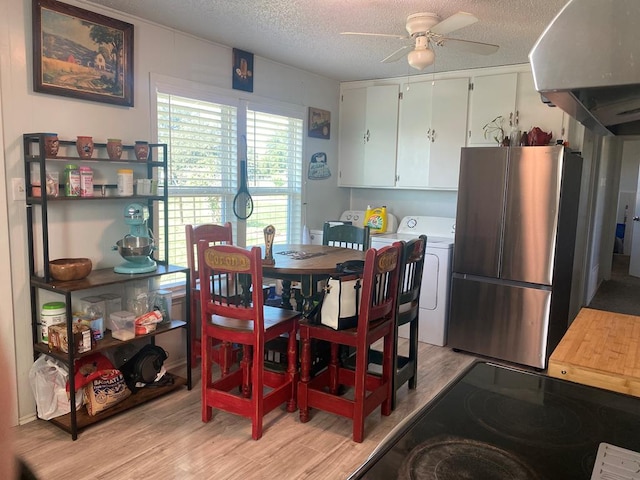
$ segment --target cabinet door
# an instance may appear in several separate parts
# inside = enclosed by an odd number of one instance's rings
[[[557,139],[563,138],[563,128],[564,112],[559,108],[555,107],[551,107],[541,101],[540,93],[535,90],[532,72],[523,72],[518,74],[517,99],[517,103],[516,114],[518,129],[522,131],[529,131],[536,126],[547,132],[553,133],[553,143]]]
[[[340,112],[339,157],[339,174],[338,185],[343,186],[353,186],[362,185],[363,175],[365,144],[366,88],[343,90],[341,98]]]
[[[471,93],[469,129],[468,146],[497,145],[491,134],[488,139],[484,138],[483,126],[499,116],[503,117],[503,127],[507,136],[512,132],[509,123],[510,116],[514,115],[516,102],[517,73],[508,73],[496,75],[478,76],[473,78],[473,89]]]
[[[395,185],[396,154],[397,141],[399,84],[380,86],[368,87],[366,97],[366,136],[364,163],[362,170],[364,174],[363,185],[374,187]]]
[[[432,110],[432,140],[430,148],[429,162],[428,185],[431,188],[457,189],[459,172],[461,148],[465,146],[467,127],[466,129],[469,86],[469,78],[436,81],[434,88]]]
[[[429,163],[431,143],[432,96],[433,88],[432,81],[413,83],[403,91],[399,109],[397,164],[397,176],[396,187],[408,187],[427,188],[429,179]]]

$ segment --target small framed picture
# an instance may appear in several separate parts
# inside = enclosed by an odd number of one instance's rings
[[[311,137],[323,139],[330,139],[330,128],[331,114],[329,111],[323,110],[317,108],[309,107],[308,130],[308,136]]]
[[[241,90],[249,92],[253,92],[253,59],[254,57],[252,53],[233,48],[232,85],[233,89]]]

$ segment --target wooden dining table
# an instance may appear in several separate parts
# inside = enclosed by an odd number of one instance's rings
[[[283,280],[282,306],[286,308],[292,308],[290,302],[290,292],[291,282],[299,282],[302,306],[297,308],[306,315],[312,310],[314,298],[317,293],[317,282],[328,278],[337,272],[337,265],[350,260],[364,260],[365,255],[363,251],[345,248],[319,245],[287,244],[275,244],[272,249],[274,264],[263,263],[263,277]]]

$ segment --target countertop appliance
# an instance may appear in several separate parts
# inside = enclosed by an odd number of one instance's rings
[[[534,46],[529,56],[536,88],[541,94],[544,100],[556,105],[590,129],[601,135],[623,135],[640,134],[640,44],[637,40],[637,26],[640,22],[640,3],[636,0],[570,0],[545,30]]]
[[[350,223],[356,225],[363,226],[366,212],[358,210],[345,210],[340,216],[339,220],[327,220],[327,222],[336,224],[345,223]],[[311,244],[318,245],[322,245],[323,237],[323,229],[312,229],[309,231],[310,235]],[[387,232],[395,232],[398,227],[398,221],[396,216],[388,212],[387,213]]]
[[[408,241],[423,234],[427,236],[427,241],[423,271],[423,278],[421,287],[418,337],[419,341],[439,346],[447,345],[447,325],[451,278],[451,271],[455,226],[455,218],[424,216],[407,216],[402,218],[395,234],[384,234],[372,236],[370,245],[374,248],[379,248],[399,240]],[[400,329],[399,335],[408,339],[408,325]]]
[[[449,345],[453,348],[538,368],[545,369],[549,356],[567,330],[581,178],[582,158],[561,146],[542,146],[538,147],[516,147],[462,148],[460,169],[452,284],[451,311],[448,334]]]
[[[625,464],[602,466],[596,463],[601,442],[636,452],[640,452],[640,399],[613,392],[560,380],[540,374],[484,362],[474,364],[436,396],[430,403],[404,420],[385,438],[368,459],[349,479],[385,480],[486,478],[499,479],[634,479],[633,467],[638,468],[638,458]],[[611,455],[613,462],[620,461],[620,456]],[[593,471],[603,475],[591,477]]]

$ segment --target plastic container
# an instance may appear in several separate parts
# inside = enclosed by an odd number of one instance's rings
[[[48,327],[56,324],[65,323],[66,325],[66,304],[63,302],[50,302],[42,305],[41,315],[39,327],[39,338],[41,343],[48,343],[49,340],[48,335]]]
[[[105,320],[105,328],[109,330],[113,330],[112,329],[110,318],[111,313],[117,312],[122,310],[122,298],[120,295],[113,293],[106,293],[99,296],[103,299],[105,306],[104,316]]]
[[[134,192],[133,191],[133,169],[119,169],[117,173],[117,190],[118,196],[132,196]]]
[[[68,197],[76,197],[80,196],[80,172],[78,166],[74,164],[66,164],[64,173],[65,187],[65,195]]]
[[[82,166],[79,168],[80,176],[80,197],[93,197],[93,172],[91,168],[86,166]]]
[[[367,205],[367,209],[365,213],[364,226],[368,226],[371,234],[385,233],[387,229],[387,217],[386,206],[379,207],[373,208]]]
[[[112,333],[112,337],[123,341],[135,338],[135,316],[133,313],[126,311],[118,311],[110,314],[110,321]]]

